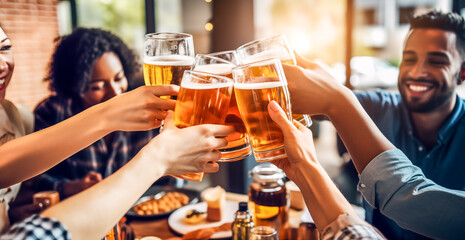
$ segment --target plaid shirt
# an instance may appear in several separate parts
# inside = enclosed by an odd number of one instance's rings
[[[377,231],[378,230],[361,219],[347,214],[344,214],[339,216],[336,220],[329,224],[323,231],[321,235],[321,240],[365,240],[379,240],[386,239]]]
[[[15,239],[28,240],[67,240],[71,239],[71,237],[66,228],[66,227],[56,220],[48,218],[41,217],[38,215],[34,215],[21,222],[12,226],[8,232],[0,236],[0,240],[11,240]]]
[[[54,190],[59,191],[61,195],[63,186],[67,181],[80,179],[84,177],[91,171],[100,173],[102,177],[106,177],[110,175],[120,168],[136,155],[139,150],[158,134],[158,129],[148,131],[130,132],[117,131],[113,133],[113,138],[107,146],[103,138],[98,140],[86,148],[73,155],[48,171],[32,179],[34,190]],[[80,102],[72,99],[63,99],[55,96],[51,96],[38,104],[34,110],[36,131],[49,127],[79,113],[85,109]]]

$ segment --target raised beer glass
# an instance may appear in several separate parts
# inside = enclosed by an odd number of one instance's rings
[[[144,47],[143,71],[145,84],[151,86],[155,85],[174,84],[179,86],[181,82],[183,74],[185,70],[190,70],[193,64],[194,58],[194,47],[192,35],[184,33],[177,33],[161,32],[159,33],[154,33],[146,34],[145,38]],[[163,98],[169,98],[169,96],[163,96]]]
[[[222,154],[221,162],[229,162],[244,159],[252,154],[251,146],[250,146],[246,132],[245,126],[242,120],[239,112],[234,94],[232,94],[227,117],[224,124],[233,126],[235,129],[235,133],[226,137],[228,141],[228,146],[219,150]],[[230,52],[225,52],[209,54],[199,54],[196,56],[193,70],[199,71],[226,77],[232,79],[232,70],[236,65],[230,61],[235,61],[234,51],[228,51]]]
[[[227,115],[231,97],[233,93],[233,81],[229,78],[196,71],[185,71],[182,80],[177,100],[174,114],[175,116],[175,125],[180,128],[203,124],[224,124]],[[187,174],[174,176],[191,181],[201,181],[203,177],[203,173],[191,173]]]
[[[281,63],[286,64],[297,65],[297,64],[293,50],[290,47],[284,34],[280,34],[272,37],[256,40],[245,44],[239,47],[236,51],[238,60],[240,64],[245,64],[271,58],[277,58],[281,60]],[[309,128],[313,124],[309,115],[293,114],[293,118]]]
[[[237,67],[233,69],[234,82],[234,88],[237,104],[243,121],[244,121],[246,128],[256,161],[261,162],[270,161],[285,158],[287,157],[284,148],[284,137],[282,132],[278,125],[269,116],[267,108],[269,103],[273,100],[279,104],[287,114],[290,122],[292,119],[290,98],[286,80],[281,63],[278,59],[269,59],[263,61],[255,62]]]

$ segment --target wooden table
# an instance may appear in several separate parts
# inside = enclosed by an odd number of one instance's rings
[[[168,218],[160,218],[162,219],[150,220],[132,220],[129,225],[133,228],[135,235],[136,239],[141,238],[147,236],[156,236],[162,239],[165,239],[175,237],[181,237],[172,232],[168,224]]]
[[[130,221],[129,225],[133,228],[136,238],[141,238],[147,236],[154,236],[158,237],[162,239],[166,239],[176,237],[182,237],[178,235],[171,230],[168,224],[168,218],[140,220],[136,219]],[[301,216],[304,211],[298,211],[291,209],[289,215],[289,222],[291,229],[291,235],[295,235],[299,226]],[[248,202],[248,197],[247,195],[231,193],[227,193],[225,198],[229,201],[239,202],[243,201]]]

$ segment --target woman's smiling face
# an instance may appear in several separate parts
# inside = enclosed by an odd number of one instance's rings
[[[6,35],[6,34],[2,28],[0,26],[0,101],[4,99],[5,99],[6,92],[6,88],[8,85],[11,79],[13,72],[14,66],[13,55],[11,49],[12,46],[11,41]]]

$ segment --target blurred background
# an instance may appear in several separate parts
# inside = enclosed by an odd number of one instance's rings
[[[0,23],[13,42],[16,70],[8,90],[7,97],[17,103],[25,104],[32,110],[39,101],[50,94],[43,80],[50,57],[54,47],[54,40],[57,36],[69,33],[76,27],[97,27],[109,30],[121,37],[141,55],[145,33],[167,31],[193,34],[196,53],[206,53],[234,49],[243,44],[252,40],[282,33],[286,35],[292,48],[309,59],[320,59],[333,68],[339,81],[354,89],[382,88],[396,90],[398,68],[403,42],[409,27],[408,22],[413,13],[433,8],[465,14],[465,1],[452,0],[190,0],[0,0]],[[315,124],[314,131],[319,159],[332,176],[338,181],[344,161],[337,150],[336,133],[329,122]],[[209,177],[201,186],[221,184],[228,190],[236,192],[245,192],[248,185],[247,172],[256,161],[250,160],[224,164],[220,173]],[[143,82],[140,74],[140,80],[134,87]],[[342,177],[339,181],[343,182],[347,180]]]

